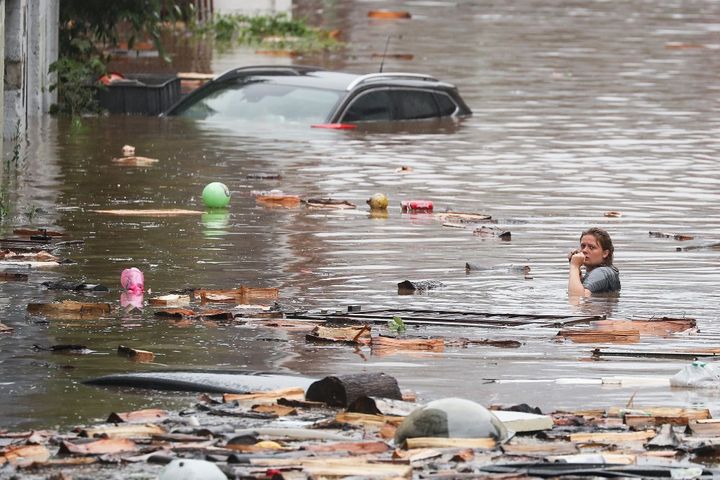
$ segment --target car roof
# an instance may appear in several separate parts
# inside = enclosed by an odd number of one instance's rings
[[[364,75],[320,69],[315,67],[293,66],[252,66],[231,69],[217,76],[212,82],[216,83],[251,77],[281,84],[322,88],[340,91],[349,91],[356,88],[379,84],[397,86],[406,86],[422,88],[430,86],[442,88],[455,88],[452,84],[441,82],[429,75],[414,73],[397,72],[373,73]]]

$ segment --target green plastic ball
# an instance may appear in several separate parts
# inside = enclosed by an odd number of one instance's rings
[[[227,207],[230,201],[230,192],[227,186],[220,182],[212,182],[204,187],[202,194],[202,200],[206,207],[213,208],[222,208]]]

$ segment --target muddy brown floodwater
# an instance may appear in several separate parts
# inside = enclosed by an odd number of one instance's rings
[[[120,271],[132,265],[144,269],[147,287],[157,294],[189,286],[223,288],[241,284],[281,288],[281,303],[291,307],[342,308],[349,306],[459,310],[502,313],[601,314],[614,318],[665,316],[697,318],[700,333],[669,338],[643,338],[639,349],[670,351],[718,346],[717,318],[720,249],[676,252],[677,240],[648,237],[649,230],[696,235],[693,245],[720,241],[720,102],[720,3],[707,0],[680,1],[558,2],[547,0],[500,2],[464,1],[349,1],[300,4],[316,20],[343,29],[348,49],[323,57],[291,60],[357,72],[376,71],[386,35],[393,35],[388,52],[414,55],[413,61],[387,59],[385,71],[423,71],[457,84],[475,115],[467,120],[438,125],[406,125],[395,131],[327,131],[274,126],[250,129],[169,119],[114,116],[84,120],[77,126],[63,119],[45,118],[28,131],[28,144],[16,168],[6,166],[3,178],[12,206],[4,228],[27,224],[55,227],[86,243],[61,252],[78,263],[30,273],[29,283],[0,283],[0,318],[15,331],[0,336],[0,428],[71,425],[137,407],[188,405],[193,396],[105,390],[81,385],[81,380],[107,373],[172,368],[279,371],[317,377],[337,373],[385,371],[425,400],[452,395],[474,399],[484,404],[525,402],[545,408],[624,405],[634,393],[636,404],[717,406],[718,394],[660,387],[598,385],[597,379],[614,375],[668,377],[684,366],[687,360],[623,359],[588,361],[593,346],[554,342],[552,331],[528,328],[488,329],[431,327],[412,333],[453,337],[520,339],[525,345],[511,350],[488,347],[450,348],[440,354],[376,356],[367,350],[306,344],[302,335],[242,324],[191,323],[183,328],[145,313],[96,321],[70,322],[26,316],[26,304],[69,297],[45,289],[40,282],[65,278],[101,282],[113,290],[100,298],[118,303]],[[569,305],[566,292],[567,252],[576,245],[580,231],[594,224],[610,230],[624,287],[618,299],[591,299],[578,306]],[[513,233],[509,242],[475,236],[468,230],[448,228],[429,216],[400,214],[400,200],[432,200],[437,209],[488,213]],[[208,213],[200,217],[146,218],[105,217],[90,210],[102,208],[200,208],[199,193],[211,181],[225,182],[234,194],[227,214]],[[339,211],[269,208],[257,204],[249,192],[276,188],[305,197],[330,196],[359,204],[357,210]],[[291,62],[238,49],[214,54],[208,63],[215,72],[241,63]],[[136,146],[138,155],[161,159],[155,167],[120,167],[110,163],[126,142]],[[404,280],[439,279],[447,286],[424,295],[398,296],[396,284]],[[113,354],[120,342],[155,352],[157,365],[135,364]],[[85,344],[97,353],[69,356],[34,351],[32,345]],[[385,192],[392,201],[387,218],[371,218],[364,203],[375,192]],[[532,278],[499,269],[465,273],[465,263],[530,265]],[[379,8],[409,10],[412,20],[369,20],[366,11]],[[281,173],[281,180],[247,179],[254,173]],[[413,167],[413,174],[395,173],[402,165]],[[609,209],[623,213],[619,218],[604,217]]]

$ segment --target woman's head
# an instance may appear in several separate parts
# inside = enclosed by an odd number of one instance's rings
[[[586,267],[594,267],[602,265],[613,265],[613,260],[614,246],[608,233],[603,229],[594,227],[582,232],[580,239],[580,251],[585,255],[586,259],[584,263]]]

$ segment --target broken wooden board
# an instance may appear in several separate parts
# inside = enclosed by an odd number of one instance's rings
[[[167,433],[167,430],[158,425],[148,424],[119,424],[121,425],[104,426],[82,429],[80,436],[91,438],[99,437],[110,438],[128,438],[149,437],[155,435],[163,435]]]
[[[422,338],[395,338],[382,336],[372,337],[371,347],[374,351],[383,349],[395,351],[420,351],[443,352],[445,348],[445,342],[443,338],[430,338],[426,339]]]
[[[299,206],[301,202],[300,196],[296,195],[272,194],[262,194],[255,197],[257,203],[272,207],[294,208]]]
[[[257,303],[267,303],[266,300],[275,300],[279,298],[279,288],[263,288],[242,286],[234,289],[215,290],[201,289],[193,291],[194,298],[198,298],[203,302],[217,302],[226,303],[230,302],[242,304]]]
[[[501,445],[503,452],[508,455],[529,456],[566,455],[570,455],[580,453],[577,444],[571,442],[557,441],[552,442],[534,443],[514,443]]]
[[[711,418],[709,409],[695,409],[672,407],[634,407],[630,409],[626,407],[612,407],[606,411],[608,417],[621,417],[628,414],[635,415],[645,415],[649,417],[678,418],[686,419],[685,424],[690,420],[702,420]]]
[[[404,416],[396,416],[376,415],[347,412],[340,412],[335,417],[335,421],[339,423],[345,423],[353,425],[357,425],[381,427],[387,423],[394,425],[399,425],[404,420]]]
[[[310,198],[304,202],[306,207],[316,209],[357,209],[356,205],[346,200],[338,200],[327,198]]]
[[[13,465],[20,465],[46,461],[50,458],[51,454],[47,447],[43,445],[22,445],[18,446],[9,446],[0,450],[0,466],[6,463]]]
[[[471,213],[448,211],[450,212],[438,213],[434,215],[442,222],[461,224],[471,224],[485,222],[492,220],[492,216],[487,214],[475,213]]]
[[[680,241],[686,241],[695,239],[695,237],[690,235],[684,234],[679,234],[667,233],[655,231],[650,231],[649,234],[650,237],[661,238],[665,238],[672,239]]]
[[[223,395],[223,402],[227,403],[235,401],[240,403],[251,402],[261,403],[266,402],[274,402],[281,398],[284,398],[288,400],[297,400],[302,401],[305,397],[305,390],[301,387],[292,387],[288,388],[269,391],[256,392],[245,394],[235,394],[227,393]]]
[[[61,442],[60,446],[59,453],[64,454],[91,455],[96,455],[113,454],[125,452],[132,452],[137,451],[137,446],[131,439],[118,438],[116,439],[104,439],[87,442],[71,442],[67,440]]]
[[[120,345],[117,350],[118,355],[124,356],[130,358],[131,360],[143,363],[146,362],[152,362],[155,357],[154,353],[146,350],[142,350]]]
[[[111,413],[106,421],[109,423],[146,423],[165,420],[169,414],[168,410],[156,409],[143,409],[138,411]]]
[[[70,316],[74,318],[98,318],[111,312],[112,308],[109,303],[87,303],[68,300],[65,301],[45,304],[41,303],[32,303],[28,304],[27,309],[28,313],[35,314],[39,314],[49,316],[53,316],[57,315],[65,317]]]
[[[346,452],[352,455],[373,454],[383,453],[388,451],[392,448],[387,443],[380,441],[364,442],[345,442],[325,443],[307,446],[305,450],[319,453],[323,452],[324,453],[328,452],[332,453],[339,452]]]
[[[594,321],[590,323],[591,328],[603,331],[630,330],[636,330],[642,335],[667,336],[671,334],[684,332],[696,327],[696,320],[693,318],[683,318],[685,319],[662,317],[664,318],[652,319],[618,320],[602,320]]]
[[[408,465],[400,465],[388,463],[371,463],[363,459],[351,458],[326,458],[314,460],[306,460],[302,462],[303,471],[313,478],[356,476],[360,471],[364,477],[377,478],[411,478],[412,474],[412,466]]]
[[[181,209],[98,209],[94,210],[89,210],[92,212],[102,214],[118,216],[125,216],[130,217],[134,216],[149,217],[168,217],[190,215],[202,215],[204,211]]]
[[[569,440],[574,443],[617,444],[623,443],[640,442],[644,443],[656,436],[656,432],[653,430],[644,430],[646,431],[630,432],[606,432],[578,433],[570,434]]]
[[[293,415],[297,415],[297,409],[293,407],[285,406],[277,404],[259,404],[253,406],[251,410],[258,413],[266,413],[274,415],[278,417]]]
[[[707,437],[720,437],[720,419],[698,419],[688,421],[688,426],[693,435]]]
[[[157,159],[139,156],[129,156],[125,157],[112,158],[112,163],[123,166],[140,166],[138,167],[152,166],[160,161]]]
[[[152,306],[182,307],[190,305],[190,296],[188,295],[169,294],[163,296],[150,298],[148,302]]]
[[[492,449],[496,447],[497,441],[493,438],[454,438],[432,437],[418,437],[414,438],[407,438],[404,443],[404,448],[408,449],[423,448],[462,448],[485,449]]]
[[[557,337],[569,340],[575,343],[608,343],[625,344],[640,343],[640,334],[638,330],[603,330],[581,329],[577,328],[573,329],[568,328],[559,331]]]
[[[9,333],[15,330],[13,329],[15,328],[6,325],[2,323],[0,323],[0,333]]]
[[[680,426],[687,426],[691,420],[687,417],[681,416],[659,416],[638,414],[625,414],[623,418],[625,425],[634,429],[647,429],[661,426],[666,424]]]
[[[320,343],[324,342],[329,343],[339,343],[355,345],[369,345],[372,339],[371,334],[371,325],[362,325],[364,326],[338,327],[334,327],[316,326],[310,333],[306,335],[306,341]]]

